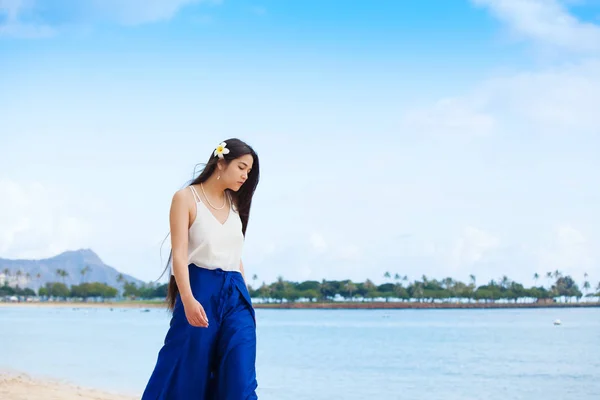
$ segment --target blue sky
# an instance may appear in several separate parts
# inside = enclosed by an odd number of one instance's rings
[[[172,194],[190,178],[195,164],[205,162],[214,146],[227,137],[242,137],[255,147],[261,158],[262,178],[255,200],[243,258],[249,272],[268,282],[280,275],[288,279],[371,279],[381,283],[385,270],[410,277],[463,278],[475,273],[480,283],[506,276],[530,284],[533,274],[559,269],[581,281],[585,271],[595,283],[600,279],[599,177],[600,131],[596,104],[600,101],[600,1],[521,0],[320,2],[244,1],[68,1],[0,0],[0,258],[39,258],[82,247],[94,249],[106,263],[148,281],[160,276],[169,246],[159,247],[168,231],[168,209]]]

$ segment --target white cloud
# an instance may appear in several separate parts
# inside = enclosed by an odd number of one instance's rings
[[[0,180],[0,255],[7,258],[39,258],[52,256],[68,249],[87,248],[93,229],[92,224],[78,211],[88,206],[92,206],[93,202],[75,203],[82,198],[68,201],[62,191],[35,182],[26,184],[18,183],[7,180]]]
[[[153,22],[170,19],[175,16],[178,11],[188,5],[201,2],[203,0],[105,0],[91,0],[89,6],[93,11],[104,17],[108,20],[111,20],[128,25],[133,25]]]
[[[465,228],[461,236],[457,239],[451,254],[451,264],[456,268],[465,267],[469,267],[483,260],[490,251],[497,249],[500,245],[500,239],[494,235],[490,233],[474,227],[469,226]]]
[[[328,246],[326,241],[322,234],[317,232],[313,232],[310,236],[309,240],[311,245],[314,250],[321,253],[327,250]]]
[[[508,76],[493,78],[479,84],[473,91],[449,100],[444,100],[425,108],[409,111],[403,116],[402,123],[407,131],[422,135],[438,137],[483,137],[491,135],[528,135],[535,134],[582,135],[597,134],[600,123],[597,106],[600,102],[600,60],[590,59],[581,62],[552,67],[536,71],[527,71]]]
[[[410,132],[417,135],[438,136],[464,136],[473,137],[486,136],[492,134],[496,125],[494,117],[483,110],[486,104],[486,99],[477,99],[473,96],[467,99],[459,98],[454,98],[442,99],[437,102],[428,108],[410,110],[404,114],[402,121],[403,127],[403,131]]]
[[[499,76],[485,80],[465,94],[441,99],[433,104],[420,108],[408,110],[402,115],[401,130],[424,136],[440,138],[478,138],[500,135],[558,134],[563,135],[597,135],[600,122],[596,109],[600,101],[600,25],[582,22],[568,12],[563,3],[553,0],[472,0],[474,4],[487,7],[512,29],[540,47],[553,46],[564,53],[563,61],[553,65],[549,64],[538,69]],[[583,57],[577,58],[572,57],[571,50],[583,51]]]
[[[585,272],[589,272],[597,266],[597,262],[593,253],[591,244],[581,231],[570,225],[560,225],[555,228],[550,238],[546,239],[546,243],[540,249],[538,253],[539,259],[539,266],[543,272],[559,270],[564,273],[571,274],[577,281],[581,278]]]
[[[20,15],[30,10],[34,4],[34,0],[0,0],[0,36],[8,36],[28,38],[35,38],[53,36],[54,30],[46,24],[35,24],[20,21]]]
[[[485,143],[516,144],[528,138],[556,136],[562,138],[561,142],[582,150],[598,144],[600,119],[597,109],[600,102],[600,59],[592,52],[600,48],[600,29],[597,25],[582,23],[568,13],[566,9],[555,1],[511,1],[475,0],[474,3],[487,6],[513,29],[539,45],[558,47],[562,50],[590,51],[589,55],[580,59],[568,58],[567,62],[489,79],[479,84],[470,92],[439,101],[427,107],[407,112],[402,121],[405,128],[422,135],[440,138],[447,136],[451,138],[495,138]],[[509,242],[504,243],[495,235],[470,226],[458,239],[453,247],[445,244],[446,240],[439,241],[428,253],[439,262],[440,268],[452,268],[456,271],[469,271],[488,274],[490,278],[496,278],[493,274],[497,268],[529,280],[530,271],[540,267],[544,270],[562,270],[566,273],[578,275],[598,267],[597,262],[584,235],[573,227],[564,226],[557,228],[553,237],[541,239],[541,245],[532,247],[529,242],[540,238],[539,230],[533,229],[527,233],[503,231]],[[552,221],[557,215],[547,214],[544,221]],[[563,210],[566,216],[574,214],[576,210]],[[537,160],[536,155],[531,154],[531,161]]]
[[[15,20],[22,9],[28,6],[31,1],[19,0],[0,0],[0,13],[4,14],[8,20]]]
[[[600,27],[594,24],[582,22],[568,12],[565,1],[551,0],[471,0],[474,4],[487,7],[517,35],[534,42],[539,45],[553,47],[563,50],[582,52],[600,52]]]
[[[162,21],[171,19],[184,7],[198,3],[205,3],[218,4],[222,0],[65,0],[48,3],[37,0],[0,0],[0,22],[0,36],[5,36],[27,38],[46,37],[54,35],[65,25],[91,24],[95,22],[112,22],[125,25],[136,25]],[[44,15],[54,15],[55,20],[45,20]]]
[[[357,246],[349,244],[345,244],[347,245],[342,245],[338,247],[333,255],[335,259],[341,260],[345,260],[352,261],[357,259],[362,256],[362,249]]]
[[[45,38],[53,36],[56,34],[56,30],[50,26],[44,25],[39,25],[24,23],[16,22],[12,22],[4,25],[0,25],[0,36],[6,36],[30,39],[41,38]]]
[[[308,239],[312,250],[323,258],[333,262],[340,261],[355,261],[362,256],[362,249],[358,246],[343,239],[341,235],[335,235],[332,231],[327,240],[321,232],[313,232]]]
[[[486,89],[490,95],[490,105],[494,106],[498,114],[511,115],[518,119],[522,120],[527,127],[550,133],[576,134],[597,132],[598,122],[597,104],[600,100],[600,60],[588,60],[575,64],[570,64],[533,73],[524,73],[505,79],[499,79],[488,84]],[[499,104],[501,99],[505,100],[503,104]]]
[[[261,263],[270,258],[276,256],[279,249],[277,243],[273,240],[269,238],[265,237],[257,240],[247,240],[247,244],[245,254],[249,256],[254,263]]]

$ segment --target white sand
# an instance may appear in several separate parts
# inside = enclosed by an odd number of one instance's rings
[[[14,372],[0,371],[0,399],[5,400],[112,400],[134,400],[136,397],[127,396],[85,388],[48,379],[35,379],[26,374]]]

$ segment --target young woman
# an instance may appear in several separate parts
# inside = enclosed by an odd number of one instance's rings
[[[256,347],[255,315],[247,288],[241,255],[253,196],[259,180],[259,161],[254,149],[238,139],[229,139],[222,143],[213,151],[202,173],[188,186],[174,194],[170,212],[171,254],[172,268],[167,297],[168,307],[173,313],[163,346],[158,353],[158,359],[141,400],[237,400],[256,399],[257,382],[255,369]]]

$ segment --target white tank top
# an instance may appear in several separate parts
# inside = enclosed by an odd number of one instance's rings
[[[240,271],[240,265],[244,240],[241,218],[234,208],[230,196],[228,199],[230,207],[228,216],[223,224],[214,216],[199,196],[194,187],[189,186],[194,196],[196,203],[196,217],[188,232],[188,263],[193,263],[199,267],[210,269],[215,269],[219,268],[228,271]]]

